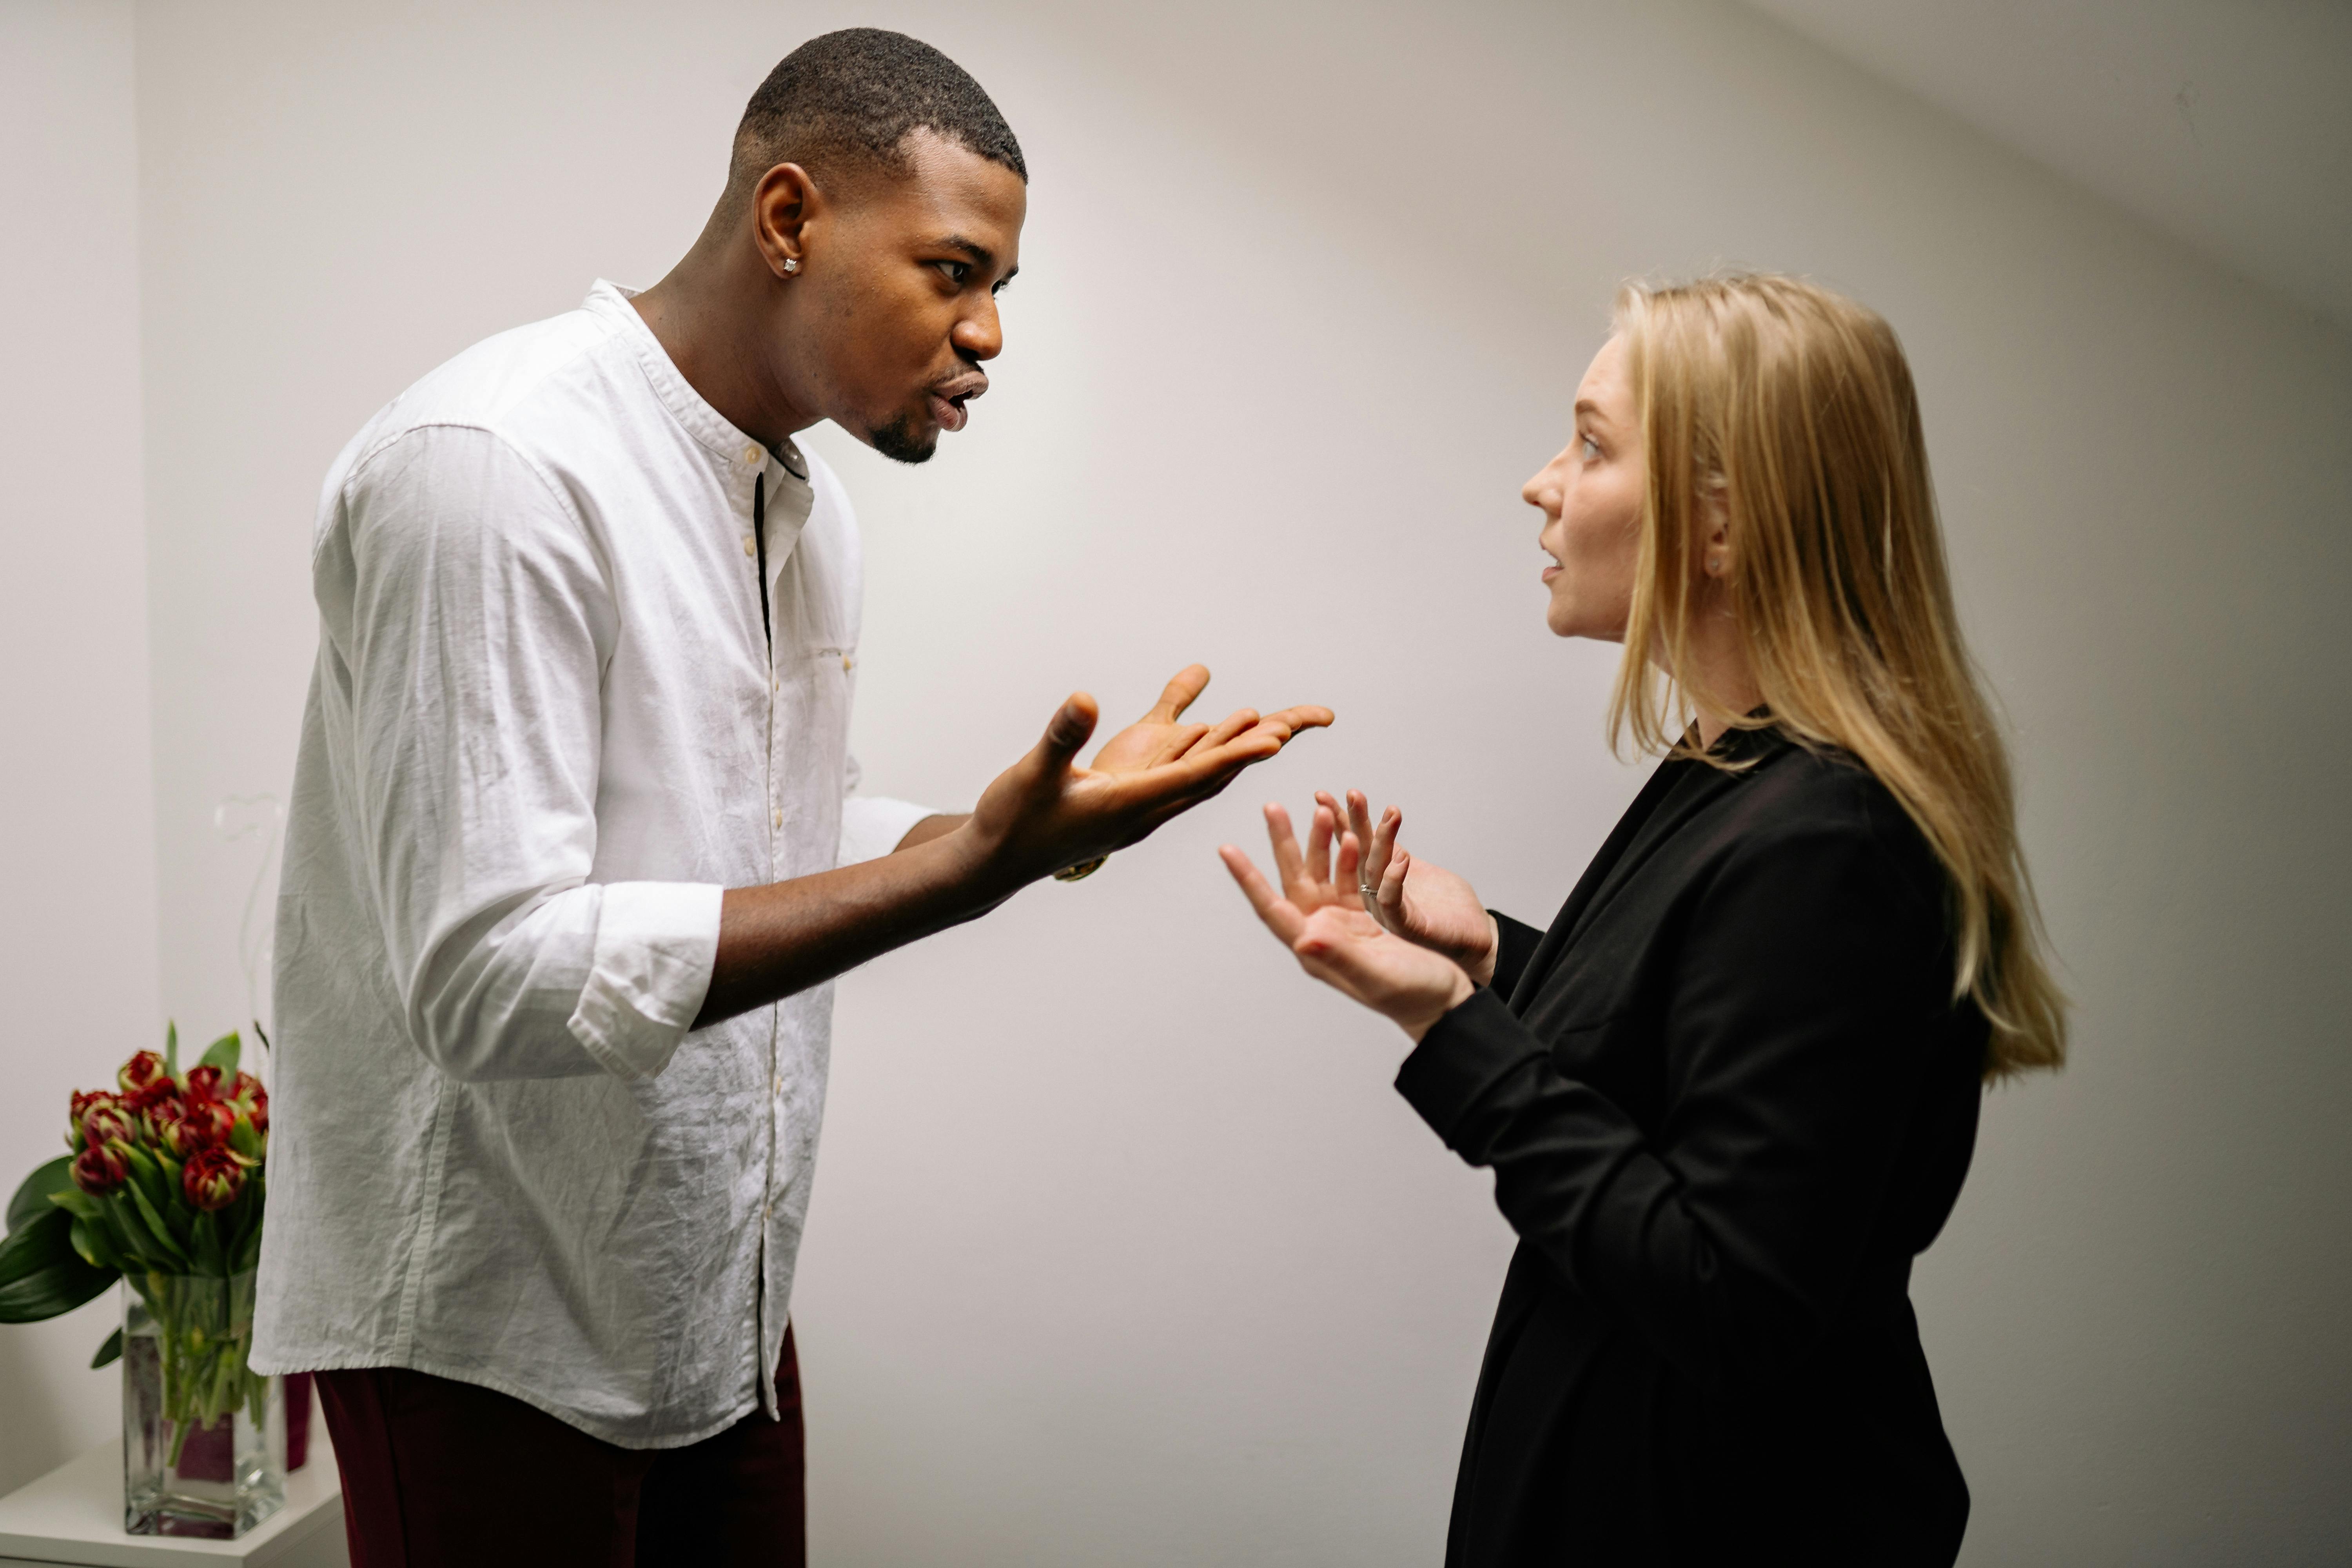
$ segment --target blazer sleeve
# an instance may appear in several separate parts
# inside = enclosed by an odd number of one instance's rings
[[[1489,985],[1498,996],[1507,997],[1513,994],[1543,938],[1544,932],[1496,910],[1488,910],[1497,923],[1498,940],[1496,968]]]
[[[1663,1047],[1681,1079],[1654,1137],[1604,1095],[1558,1069],[1549,1049],[1491,990],[1481,990],[1433,1026],[1400,1070],[1398,1089],[1465,1162],[1493,1168],[1497,1206],[1575,1289],[1610,1308],[1687,1375],[1710,1387],[1767,1380],[1803,1355],[1852,1283],[1923,1074],[1951,1005],[1940,906],[1870,832],[1855,827],[1789,831],[1737,847],[1701,890],[1674,963]]]

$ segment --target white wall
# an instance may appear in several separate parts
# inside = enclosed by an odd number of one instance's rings
[[[596,274],[648,283],[691,238],[717,189],[732,119],[774,58],[844,22],[901,26],[947,47],[995,92],[1031,155],[1034,210],[995,391],[929,468],[899,471],[822,432],[865,511],[871,570],[859,746],[878,785],[956,805],[1020,751],[1073,684],[1129,712],[1190,658],[1216,667],[1215,701],[1328,700],[1341,726],[1079,888],[1052,887],[845,984],[824,1173],[796,1302],[811,1400],[813,1536],[823,1563],[1412,1564],[1435,1560],[1469,1387],[1510,1238],[1485,1194],[1386,1088],[1402,1045],[1381,1024],[1297,980],[1222,881],[1211,847],[1252,834],[1257,799],[1355,782],[1408,805],[1420,847],[1529,919],[1546,916],[1639,781],[1597,744],[1608,654],[1549,641],[1518,482],[1562,440],[1567,398],[1620,276],[1727,260],[1812,272],[1887,311],[1916,357],[1970,630],[2017,726],[2029,841],[2081,1013],[2073,1069],[1991,1097],[1975,1177],[1915,1288],[1949,1424],[1978,1498],[1971,1563],[2292,1563],[2345,1553],[2352,1367],[2333,1329],[2348,1288],[2344,824],[2352,342],[1746,10],[1724,5],[769,6],[743,1],[385,7],[280,1],[141,9],[140,142],[163,1000],[187,1019],[238,1016],[233,930],[247,867],[209,836],[217,798],[284,785],[313,637],[303,555],[319,475],[352,427],[410,379],[483,333],[570,306]]]
[[[131,1051],[157,1044],[155,840],[150,748],[137,290],[132,8],[127,0],[13,0],[0,7],[0,297],[9,301],[8,346],[0,364],[0,991],[6,998],[0,1058],[0,1202],[35,1165],[58,1154],[71,1090],[104,1085]],[[120,1313],[111,1291],[62,1320],[0,1331],[0,1493],[120,1430],[119,1377],[85,1367]]]

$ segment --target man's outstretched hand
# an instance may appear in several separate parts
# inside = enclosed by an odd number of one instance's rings
[[[1168,819],[1218,794],[1247,767],[1276,754],[1294,735],[1332,722],[1329,710],[1307,705],[1265,715],[1245,708],[1213,726],[1183,722],[1181,715],[1209,681],[1208,670],[1196,665],[1178,674],[1143,720],[1112,738],[1087,768],[1075,760],[1097,721],[1095,700],[1080,692],[1061,705],[1038,745],[990,785],[971,817],[932,818],[909,832],[898,852],[835,869],[724,893],[712,975],[696,1025],[703,1026],[807,988],[881,953],[983,913],[1030,882],[1139,841]]]
[[[1333,722],[1329,709],[1306,704],[1266,714],[1242,708],[1214,725],[1182,721],[1182,715],[1210,681],[1209,670],[1195,664],[1175,675],[1147,715],[1106,742],[1087,767],[1075,760],[1096,726],[1098,710],[1090,695],[1075,693],[1055,715],[1035,749],[991,784],[967,825],[992,880],[1008,894],[1020,885],[1139,841],[1166,821],[1220,793],[1247,767],[1276,755],[1296,734]]]

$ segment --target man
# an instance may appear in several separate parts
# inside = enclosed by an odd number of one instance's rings
[[[737,134],[727,191],[690,254],[643,296],[600,283],[581,310],[479,343],[394,400],[344,450],[325,488],[313,563],[323,635],[299,751],[279,912],[276,1139],[254,1364],[318,1372],[343,1479],[354,1563],[796,1563],[803,1560],[798,1379],[786,1313],[824,1095],[832,976],[880,952],[985,912],[1033,879],[1082,873],[1331,716],[1318,707],[1183,723],[1207,671],[1181,672],[1149,715],[1076,767],[1097,715],[1081,693],[963,817],[857,795],[845,742],[858,634],[858,542],[838,481],[790,438],[827,417],[891,458],[919,463],[965,420],[1002,342],[994,295],[1014,273],[1026,192],[1019,145],[980,86],[935,49],[864,28],[819,37],[785,58],[753,97]]]

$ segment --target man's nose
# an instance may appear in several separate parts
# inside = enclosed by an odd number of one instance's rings
[[[996,357],[1003,349],[1003,333],[999,313],[993,297],[989,297],[975,312],[960,319],[951,333],[951,343],[963,357],[978,362],[983,362]]]

